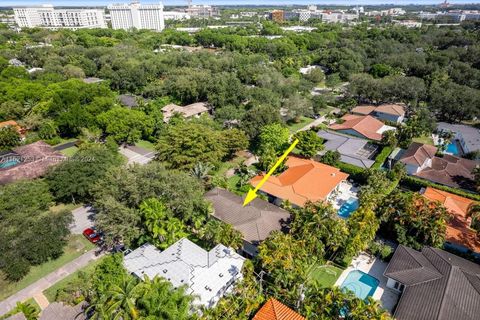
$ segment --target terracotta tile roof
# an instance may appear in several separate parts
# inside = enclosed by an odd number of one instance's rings
[[[436,155],[437,148],[431,145],[424,144],[413,142],[409,147],[402,156],[400,160],[403,163],[407,164],[411,164],[419,166],[423,165],[423,164],[427,158],[432,158]]]
[[[401,116],[405,115],[405,106],[401,104],[384,104],[379,106],[378,106],[375,111],[383,113],[392,115]]]
[[[288,169],[277,176],[271,176],[260,189],[267,193],[284,200],[288,200],[294,205],[302,206],[309,200],[313,202],[324,200],[337,185],[342,181],[348,179],[348,174],[342,172],[337,168],[320,163],[312,160],[308,160],[295,157],[289,157],[286,163]],[[263,177],[261,174],[251,179],[251,183],[254,187],[260,182]]]
[[[253,320],[304,320],[305,318],[297,313],[274,298],[270,298],[262,307],[256,314],[253,318]]]
[[[443,191],[433,188],[427,187],[423,195],[423,196],[432,201],[437,201],[444,205],[445,208],[451,213],[452,217],[447,227],[446,234],[446,240],[452,243],[458,244],[468,248],[476,252],[480,252],[480,242],[476,235],[476,232],[470,228],[471,219],[467,217],[468,208],[474,201],[466,198]]]
[[[382,138],[382,134],[378,132],[380,131],[385,124],[369,115],[365,116],[353,115],[347,114],[341,118],[346,121],[340,124],[332,124],[329,128],[333,130],[353,130],[357,132],[363,136],[369,139],[380,141]]]
[[[376,106],[370,105],[361,105],[363,106],[358,106],[352,109],[351,112],[353,114],[368,115],[372,113],[376,108]]]
[[[199,102],[191,104],[184,106],[180,106],[172,103],[165,106],[162,109],[165,123],[176,113],[180,113],[186,118],[201,114],[209,111],[208,106],[207,108],[207,103],[203,102]]]

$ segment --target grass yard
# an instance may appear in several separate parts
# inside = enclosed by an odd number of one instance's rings
[[[135,146],[151,151],[155,151],[155,146],[152,142],[144,140],[141,140],[136,143],[135,142]]]
[[[68,157],[72,157],[79,149],[78,147],[74,146],[61,150],[60,151],[62,154]]]
[[[68,276],[47,289],[43,291],[43,293],[46,297],[50,303],[55,302],[55,297],[56,299],[57,292],[63,289],[68,286],[68,284],[77,279],[80,272],[91,273],[93,272],[96,266],[97,265],[102,261],[104,257],[101,258],[92,262],[86,266],[78,270],[74,273]]]
[[[306,117],[304,117],[304,116],[300,118],[300,122],[298,123],[292,123],[288,125],[289,130],[293,133],[304,127],[314,121],[314,119]]]
[[[5,280],[2,274],[0,274],[0,301],[21,290],[64,265],[80,256],[85,252],[92,249],[96,246],[92,244],[81,235],[70,235],[67,244],[64,249],[64,254],[56,260],[52,260],[40,265],[32,267],[29,272],[22,280],[13,283]]]
[[[333,286],[341,274],[343,270],[337,267],[330,265],[315,265],[310,269],[308,278],[312,281],[315,281],[322,288],[328,288]]]
[[[433,139],[432,139],[431,135],[426,135],[424,136],[423,136],[415,138],[412,139],[413,142],[421,143],[430,145],[434,145]]]
[[[238,156],[240,157],[235,157],[235,158],[227,162],[222,162],[219,168],[215,174],[215,176],[221,177],[224,176],[227,171],[233,168],[235,168],[239,165],[246,160],[246,158],[242,156]]]

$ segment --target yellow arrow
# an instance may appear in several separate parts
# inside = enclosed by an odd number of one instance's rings
[[[247,206],[246,205],[257,197],[257,192],[263,185],[273,173],[277,168],[284,160],[287,156],[295,147],[298,143],[299,141],[297,138],[284,153],[277,161],[275,164],[257,185],[254,190],[250,189],[248,192],[244,200],[243,206]]]

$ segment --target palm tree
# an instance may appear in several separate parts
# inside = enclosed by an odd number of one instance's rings
[[[15,309],[14,309],[16,313],[23,313],[23,314],[27,320],[36,320],[38,317],[39,311],[33,305],[29,303],[25,303],[17,302]]]
[[[476,230],[477,234],[477,236],[480,236],[480,204],[478,203],[473,203],[468,207],[467,214],[466,218],[471,218],[471,227]]]
[[[139,283],[136,278],[129,276],[124,276],[120,285],[113,284],[106,293],[107,298],[106,303],[108,313],[115,315],[114,318],[118,318],[124,320],[139,319],[140,313],[136,305],[137,299],[142,296],[144,289],[143,283]]]

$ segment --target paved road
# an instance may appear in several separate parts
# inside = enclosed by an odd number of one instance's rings
[[[137,152],[128,147],[120,147],[118,151],[128,159],[128,164],[138,163],[139,164],[145,164],[149,162],[153,159],[154,155],[154,152],[151,152],[143,154]]]
[[[6,299],[0,302],[0,317],[14,308],[17,302],[24,301],[40,293],[59,281],[83,267],[87,265],[90,261],[98,259],[101,256],[95,256],[95,249],[92,249],[76,259],[70,262],[34,283]]]
[[[83,230],[84,230],[93,226],[94,224],[94,216],[95,214],[93,210],[90,206],[83,206],[81,207],[73,210],[72,212],[74,220],[73,222],[70,226],[70,230],[72,234],[82,234]]]

